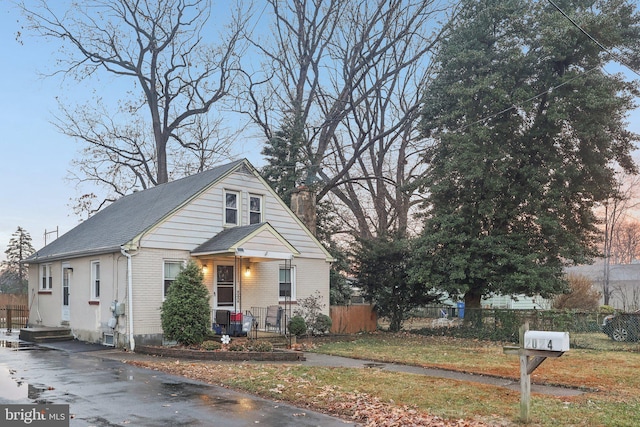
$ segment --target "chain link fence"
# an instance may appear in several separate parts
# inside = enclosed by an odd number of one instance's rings
[[[569,332],[572,347],[600,350],[640,351],[640,313],[622,313],[610,314],[598,312],[565,311],[549,310],[475,309],[441,306],[432,306],[414,310],[410,319],[405,322],[404,329],[425,335],[447,336],[517,343],[519,339],[519,329],[525,322],[529,322],[529,330],[535,330]]]

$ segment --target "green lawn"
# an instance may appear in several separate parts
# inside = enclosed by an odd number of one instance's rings
[[[640,354],[633,352],[572,349],[560,358],[547,360],[532,374],[532,381],[536,383],[560,385],[588,390],[583,396],[568,398],[558,398],[533,394],[532,401],[533,425],[558,426],[557,420],[563,420],[560,425],[601,426],[640,426]],[[322,345],[314,351],[322,353],[389,362],[403,363],[426,367],[433,367],[519,379],[519,357],[503,354],[502,344],[474,340],[443,337],[423,337],[410,334],[393,334],[381,333],[367,335],[350,342],[339,342]],[[423,381],[436,387],[438,393],[429,393],[428,398],[417,396],[401,401],[449,418],[455,413],[482,418],[497,414],[503,415],[512,421],[517,421],[519,414],[519,393],[508,392],[503,389],[460,382],[445,384],[429,379],[413,379],[412,385]],[[611,342],[602,334],[596,335],[591,340],[602,340],[603,347]],[[394,393],[402,393],[406,386],[398,386]],[[471,402],[467,402],[463,396],[476,396]],[[386,391],[378,390],[378,394],[388,395]],[[452,406],[446,402],[456,402]]]

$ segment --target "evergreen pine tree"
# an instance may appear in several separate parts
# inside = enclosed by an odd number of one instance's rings
[[[21,262],[35,252],[30,234],[19,226],[16,231],[12,235],[5,253],[7,260],[2,262],[2,272],[0,275],[0,290],[4,293],[27,293],[27,268]]]
[[[437,57],[441,71],[425,92],[422,134],[435,142],[425,155],[429,168],[422,183],[428,195],[426,221],[415,256],[414,278],[464,298],[468,307],[480,307],[481,297],[494,293],[551,296],[567,288],[561,271],[566,263],[587,263],[596,253],[597,228],[592,208],[613,192],[615,165],[631,172],[637,170],[629,154],[638,137],[625,129],[624,116],[631,109],[638,86],[602,69],[612,58],[549,3],[520,0],[463,0],[462,14],[457,16],[451,36],[445,41]],[[640,17],[631,2],[581,0],[561,3],[567,13],[608,48],[637,59],[640,36]]]
[[[296,187],[301,184],[304,177],[304,166],[302,162],[302,152],[304,141],[304,132],[303,125],[298,118],[286,121],[282,128],[276,132],[274,136],[269,140],[263,149],[262,153],[265,157],[268,164],[262,168],[262,175],[275,191],[285,202],[289,207],[291,204],[291,194]]]

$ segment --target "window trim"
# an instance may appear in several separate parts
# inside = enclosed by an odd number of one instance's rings
[[[100,299],[101,270],[100,265],[100,260],[92,260],[91,263],[91,285],[90,283],[91,292],[90,301],[99,301]]]
[[[278,298],[280,302],[288,301],[286,296],[280,296],[280,286],[282,282],[280,282],[280,271],[288,269],[290,270],[290,276],[291,284],[290,282],[291,289],[291,293],[289,301],[292,302],[296,301],[296,267],[293,265],[287,267],[286,265],[280,265],[278,271]]]
[[[223,222],[224,226],[236,226],[240,225],[240,218],[241,212],[240,208],[241,200],[241,195],[240,191],[224,189],[223,194]],[[235,208],[229,208],[227,205],[227,195],[231,194],[235,195],[236,200],[236,204]],[[231,209],[235,210],[235,222],[227,222],[227,209]]]
[[[53,277],[52,272],[52,263],[47,263],[45,264],[41,264],[39,270],[40,274],[39,275],[39,291],[52,291],[52,281]],[[45,278],[44,283],[42,282]],[[45,279],[48,278],[48,281]]]
[[[264,196],[259,194],[255,194],[249,193],[248,198],[249,196],[249,213],[248,222],[251,226],[251,224],[258,224],[264,222]],[[255,211],[251,209],[251,201],[252,197],[258,199],[259,203],[259,210]],[[253,213],[259,213],[259,219],[256,223],[251,221],[251,217]]]
[[[185,268],[186,262],[185,260],[175,259],[164,259],[162,265],[162,301],[166,300],[166,291],[169,289],[166,285],[167,276],[166,278],[166,264],[170,263],[175,264],[180,264],[180,272]],[[172,283],[175,279],[175,276],[172,280]]]

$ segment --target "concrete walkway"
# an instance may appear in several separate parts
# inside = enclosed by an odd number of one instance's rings
[[[430,376],[431,377],[449,379],[457,381],[467,381],[503,387],[516,391],[520,391],[520,386],[519,381],[497,377],[465,373],[441,369],[429,368],[425,368],[414,366],[391,363],[386,363],[313,353],[305,353],[306,361],[299,363],[310,366],[337,367],[364,368],[377,369],[388,371]],[[531,391],[534,393],[556,396],[575,396],[583,394],[583,391],[571,388],[531,384]]]

